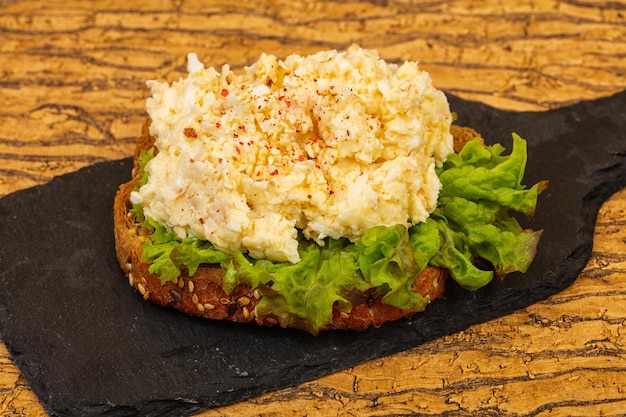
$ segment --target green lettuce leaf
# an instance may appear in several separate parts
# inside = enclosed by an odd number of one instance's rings
[[[534,214],[538,194],[542,191],[546,184],[542,181],[528,190],[521,184],[525,170],[527,157],[526,143],[518,134],[513,134],[513,147],[510,155],[502,156],[504,149],[500,144],[484,146],[476,139],[468,142],[459,154],[451,154],[437,173],[442,184],[439,199],[450,196],[463,198],[472,201],[486,201],[496,203],[501,206],[525,214],[530,217]]]
[[[237,272],[237,282],[246,282],[259,289],[262,297],[256,307],[257,315],[261,317],[273,317],[284,327],[296,327],[317,335],[321,328],[332,320],[333,307],[336,303],[340,311],[347,312],[351,310],[353,300],[372,287],[359,272],[358,261],[359,254],[355,247],[345,240],[335,240],[329,239],[324,247],[310,241],[302,240],[299,247],[301,261],[295,264],[287,263],[275,263],[265,260],[250,259],[238,253],[232,261]]]
[[[528,189],[521,184],[527,159],[526,142],[514,133],[511,155],[502,155],[504,148],[500,145],[484,146],[476,139],[468,143],[459,154],[452,154],[437,172],[442,184],[437,207],[426,223],[412,227],[413,244],[416,257],[427,257],[415,243],[424,244],[422,234],[428,232],[431,237],[437,234],[441,244],[439,249],[428,261],[431,265],[444,267],[450,271],[450,275],[463,287],[470,290],[475,290],[489,283],[495,274],[498,278],[515,271],[525,272],[535,257],[541,231],[524,230],[510,212],[519,212],[531,217],[534,213],[538,196],[548,184],[541,181]],[[489,264],[489,269],[481,269],[476,265]]]
[[[408,230],[402,224],[390,227],[380,226],[370,229],[362,238],[354,243],[358,252],[358,265],[365,280],[370,283],[377,290],[371,296],[376,297],[383,294],[382,302],[409,311],[422,311],[428,302],[425,298],[410,291],[415,278],[419,273],[420,268],[414,257]]]
[[[172,231],[147,216],[143,226],[152,232],[145,240],[142,247],[142,258],[149,266],[149,272],[160,275],[160,279],[165,281],[172,280],[180,276],[184,268],[192,277],[200,264],[219,264],[229,260],[231,256],[217,249],[209,242],[193,238],[178,240],[176,236]]]
[[[149,150],[141,149],[138,159],[139,180],[137,181],[137,185],[136,190],[137,190],[148,182],[149,174],[145,169],[146,164],[154,157],[156,150],[153,146]],[[137,222],[140,223],[144,222],[145,218],[142,206],[138,204],[133,204],[132,208],[128,212],[133,215]]]

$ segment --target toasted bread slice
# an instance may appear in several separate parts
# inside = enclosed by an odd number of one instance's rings
[[[277,317],[259,316],[255,308],[261,297],[259,291],[247,285],[241,284],[228,294],[223,290],[223,269],[218,265],[201,265],[192,277],[183,272],[180,276],[172,281],[162,281],[159,276],[149,272],[149,265],[142,260],[142,245],[147,233],[129,212],[131,205],[129,200],[130,194],[138,185],[139,176],[138,161],[141,150],[149,150],[155,143],[149,132],[150,119],[143,125],[142,136],[138,140],[134,157],[135,162],[132,179],[120,187],[114,200],[114,227],[117,257],[121,267],[128,278],[129,283],[145,300],[149,300],[159,305],[173,308],[190,315],[239,322],[255,322],[260,325],[272,326],[278,323]],[[364,294],[361,301],[353,304],[352,310],[347,313],[334,309],[332,322],[323,329],[348,329],[362,331],[372,326],[377,327],[386,322],[400,319],[415,314],[383,303],[380,298],[374,299]],[[443,296],[448,272],[442,268],[429,266],[415,278],[412,290],[432,301]],[[452,132],[455,139],[454,149],[457,153],[468,140],[478,136],[474,130],[454,126]]]

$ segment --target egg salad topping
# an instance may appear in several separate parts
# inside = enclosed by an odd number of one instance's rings
[[[130,196],[133,203],[142,205],[146,215],[173,229],[179,238],[192,237],[210,241],[215,247],[227,253],[246,252],[252,257],[280,261],[298,262],[298,228],[306,238],[322,244],[325,237],[357,239],[374,226],[409,225],[425,221],[435,207],[441,185],[435,171],[452,151],[451,116],[445,95],[433,87],[430,77],[414,61],[396,65],[387,63],[374,51],[353,46],[342,52],[331,50],[305,56],[292,55],[283,60],[263,54],[256,63],[235,74],[226,64],[219,70],[204,67],[195,54],[188,54],[188,76],[171,84],[148,80],[153,95],[147,100],[147,110],[152,122],[150,129],[159,153],[147,164],[148,182]]]

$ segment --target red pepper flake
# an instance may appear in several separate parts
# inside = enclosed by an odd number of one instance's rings
[[[305,160],[306,157],[303,155],[299,155],[298,160],[299,161],[301,162]]]
[[[308,199],[311,199],[312,197],[311,193],[310,195],[309,193],[307,196]]]
[[[190,160],[190,164],[191,162],[192,164],[196,162],[195,161],[192,157]]]
[[[227,97],[229,93],[229,91],[228,90],[224,88],[224,89],[221,90],[221,94],[223,97]]]
[[[291,102],[287,100],[285,103],[286,103],[288,109],[289,107],[290,109],[291,103]]]
[[[239,124],[238,129],[241,130],[245,131],[245,127],[244,125],[240,125]]]
[[[331,195],[333,195],[335,192],[332,190],[330,190],[329,193]]]
[[[221,123],[220,122],[216,122],[215,124],[216,128],[221,128]]]
[[[269,174],[273,176],[278,175],[279,172],[278,169],[276,169]]]
[[[318,164],[317,164],[314,166],[318,169],[321,169],[321,166]]]
[[[185,127],[187,128],[184,128],[183,132],[186,137],[193,138],[197,138],[197,133],[194,128],[190,127]]]
[[[204,225],[205,224],[205,220],[203,218],[199,218],[199,220],[200,224]]]

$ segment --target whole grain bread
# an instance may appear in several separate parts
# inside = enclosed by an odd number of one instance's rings
[[[114,201],[114,228],[117,258],[130,284],[145,300],[149,300],[161,306],[173,308],[190,315],[243,323],[254,322],[259,325],[270,326],[278,324],[277,318],[270,315],[259,316],[255,308],[262,295],[258,290],[242,283],[227,295],[222,286],[223,270],[219,265],[201,265],[192,278],[184,272],[177,278],[171,281],[162,281],[159,276],[149,272],[149,265],[142,260],[142,245],[148,233],[129,211],[131,207],[129,198],[132,191],[137,188],[140,173],[138,162],[141,151],[150,149],[155,143],[149,132],[150,119],[144,123],[134,156],[134,167],[131,180],[120,186]],[[383,303],[380,298],[373,299],[365,294],[359,302],[353,303],[352,310],[347,313],[334,309],[332,322],[323,329],[347,329],[361,331],[373,326],[377,327],[386,322],[400,319],[415,314]],[[428,266],[414,280],[412,290],[432,301],[443,296],[448,272],[443,268]],[[468,140],[479,135],[472,129],[454,126],[451,131],[454,137],[454,148],[457,153]]]

